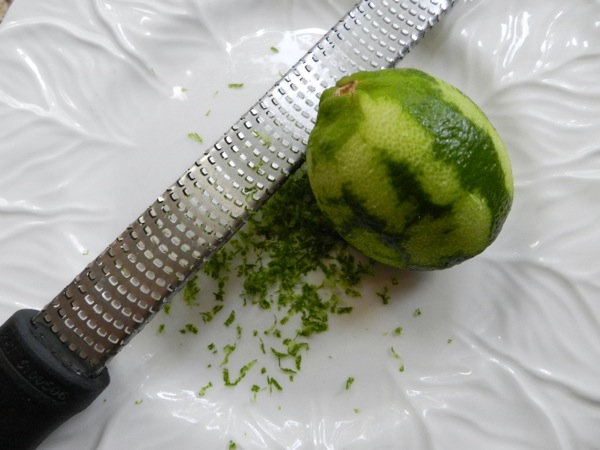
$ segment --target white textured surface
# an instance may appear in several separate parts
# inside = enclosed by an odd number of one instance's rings
[[[176,332],[196,312],[175,298],[172,315],[158,318],[167,331],[159,336],[153,323],[111,364],[112,383],[98,401],[47,439],[42,449],[166,449],[227,448],[231,440],[240,448],[417,449],[595,449],[600,441],[600,232],[600,82],[600,2],[592,0],[458,0],[453,12],[402,62],[441,76],[459,87],[481,105],[506,141],[513,162],[516,187],[514,208],[497,242],[481,256],[447,271],[415,275],[398,274],[402,282],[394,288],[391,304],[383,307],[367,284],[351,315],[335,318],[328,332],[313,338],[300,374],[280,392],[261,392],[254,402],[249,387],[261,377],[255,370],[235,388],[224,387],[206,345],[225,345],[231,338],[221,320],[205,325],[196,336]],[[12,6],[0,31],[0,321],[20,307],[41,308],[198,156],[200,147],[186,135],[196,131],[210,144],[352,5],[352,0],[251,0],[107,1],[79,2],[19,0]],[[253,309],[240,309],[236,319],[248,330],[267,326],[273,318]],[[243,365],[258,355],[250,338],[241,340],[233,364]],[[398,372],[399,361],[389,355],[392,346],[402,356],[405,372]],[[236,309],[237,296],[231,293],[226,310]],[[210,381],[215,384],[202,398],[197,392]],[[227,89],[228,83],[245,83],[242,90]],[[343,389],[349,375],[356,379],[350,390]],[[405,328],[401,337],[388,333],[398,326]]]

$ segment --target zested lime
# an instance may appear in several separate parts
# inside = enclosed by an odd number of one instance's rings
[[[513,201],[513,179],[508,153],[497,132],[480,108],[454,86],[416,69],[387,69],[371,72],[360,72],[344,78],[322,94],[317,120],[308,142],[307,165],[311,186],[321,210],[346,241],[371,258],[396,267],[418,270],[447,268],[479,254],[493,242],[502,228]]]

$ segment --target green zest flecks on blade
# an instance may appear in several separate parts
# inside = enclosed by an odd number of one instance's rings
[[[337,86],[324,92],[321,100],[318,118],[308,144],[307,162],[311,186],[321,208],[340,234],[350,243],[370,257],[394,266],[413,269],[432,269],[449,267],[482,252],[497,236],[511,207],[513,195],[512,173],[507,152],[496,131],[479,107],[451,85],[420,71],[409,69],[390,69],[373,72],[361,72],[340,80]]]

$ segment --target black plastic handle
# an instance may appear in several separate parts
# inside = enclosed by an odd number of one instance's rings
[[[35,323],[32,319],[38,312],[34,310],[20,310],[11,316],[0,328],[0,449],[23,450],[35,449],[50,433],[67,420],[87,407],[109,385],[109,375],[106,369],[97,375],[90,372],[80,359],[75,355],[46,327]]]

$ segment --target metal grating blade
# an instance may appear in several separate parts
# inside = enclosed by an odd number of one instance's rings
[[[366,0],[360,2],[329,32],[252,108],[210,149],[36,316],[35,321],[48,326],[72,351],[89,364],[92,371],[99,371],[161,308],[166,301],[240,228],[251,213],[259,208],[292,172],[302,164],[307,140],[316,118],[320,93],[343,76],[362,70],[373,70],[395,66],[453,4],[454,0]]]

